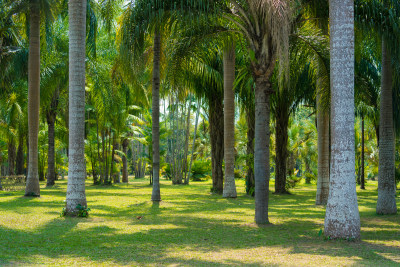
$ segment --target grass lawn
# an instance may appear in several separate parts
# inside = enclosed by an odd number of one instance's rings
[[[369,181],[366,190],[358,192],[362,229],[362,242],[326,241],[319,233],[324,221],[324,208],[314,206],[316,186],[303,185],[292,191],[292,195],[270,195],[270,226],[259,227],[254,224],[254,199],[244,195],[244,181],[237,181],[239,197],[235,199],[226,199],[209,193],[211,182],[192,182],[190,186],[173,186],[170,181],[161,180],[162,203],[155,207],[150,200],[151,188],[145,179],[131,180],[129,185],[121,184],[109,187],[87,184],[87,195],[88,205],[91,210],[89,218],[68,218],[60,217],[66,195],[66,181],[58,181],[54,188],[46,188],[42,183],[41,198],[22,198],[23,192],[0,192],[0,266],[14,265],[101,266],[171,265],[222,266],[228,265],[253,266],[265,265],[274,266],[400,266],[400,215],[390,216],[379,216],[375,214],[377,195],[377,183]],[[400,197],[397,204],[400,208]]]

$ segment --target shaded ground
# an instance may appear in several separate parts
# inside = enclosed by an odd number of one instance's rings
[[[292,191],[292,195],[270,195],[270,221],[274,224],[266,227],[257,227],[254,223],[254,200],[246,196],[243,181],[237,181],[239,195],[238,199],[222,199],[220,195],[209,195],[210,182],[201,182],[193,183],[189,186],[173,186],[170,181],[162,181],[161,192],[163,200],[157,207],[150,202],[151,190],[147,180],[131,180],[129,185],[118,185],[110,187],[87,185],[87,198],[91,213],[90,218],[61,218],[59,215],[64,205],[66,189],[66,181],[57,181],[57,185],[52,188],[41,187],[41,199],[22,198],[23,192],[0,192],[0,266],[9,265],[62,265],[68,266],[171,265],[225,266],[229,265],[252,266],[266,265],[271,266],[351,266],[400,266],[400,216],[375,216],[375,206],[377,198],[376,182],[368,182],[366,191],[359,191],[359,201],[362,224],[362,241],[357,243],[344,241],[326,241],[318,234],[323,227],[324,208],[315,206],[315,186],[303,186]],[[400,197],[397,204],[400,208]]]

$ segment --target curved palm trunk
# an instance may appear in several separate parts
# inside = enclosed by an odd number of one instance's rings
[[[320,93],[318,91],[317,96],[317,123],[318,145],[318,173],[317,186],[316,201],[316,205],[326,205],[328,200],[329,190],[329,166],[330,162],[329,139],[329,116],[328,112],[324,110],[322,106],[320,97]]]
[[[378,198],[376,212],[379,214],[397,214],[396,197],[395,168],[395,139],[393,123],[392,89],[392,75],[391,58],[384,39],[382,42],[382,73],[380,107],[380,111],[379,158],[378,187]]]
[[[122,158],[123,167],[123,171],[122,182],[124,183],[128,183],[128,172],[127,157],[129,141],[128,139],[124,139],[122,143],[123,151],[124,154]]]
[[[86,165],[84,154],[85,112],[85,50],[86,28],[86,0],[70,0],[69,3],[69,91],[69,166],[66,205],[66,211],[68,215],[76,215],[77,211],[77,205],[79,204],[84,207],[87,207],[85,189]]]
[[[353,0],[330,0],[330,9],[331,63],[331,134],[332,142],[329,197],[326,209],[325,224],[325,236],[332,238],[349,238],[356,239],[360,238],[360,220],[357,199],[355,177],[355,159],[354,136],[354,4]]]
[[[269,183],[270,175],[269,151],[270,131],[270,104],[271,84],[263,77],[256,77],[255,100],[255,146],[254,161],[255,183],[255,220],[257,224],[265,224],[269,223],[268,214]]]
[[[232,46],[226,49],[225,49],[223,57],[224,75],[224,147],[225,169],[225,184],[223,190],[223,198],[236,198],[237,196],[234,173],[235,157],[235,151],[234,147],[235,143],[235,124],[235,104],[233,84],[235,79],[235,48],[232,43]]]
[[[153,187],[151,201],[161,201],[160,191],[159,176],[160,162],[159,137],[159,115],[160,111],[159,102],[160,73],[160,64],[161,42],[161,38],[160,34],[157,30],[154,37],[154,47],[153,70],[152,98],[152,130],[153,166]]]
[[[27,179],[26,183],[25,196],[40,196],[40,191],[38,169],[38,143],[39,121],[40,91],[40,7],[39,0],[30,0],[30,20],[29,43],[28,81],[28,117],[29,139],[29,161]]]

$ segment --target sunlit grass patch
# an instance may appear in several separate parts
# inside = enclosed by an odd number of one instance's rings
[[[0,192],[0,265],[116,266],[121,265],[189,265],[208,266],[245,265],[308,266],[353,265],[392,266],[400,264],[400,227],[399,216],[377,216],[374,211],[377,197],[376,182],[369,182],[366,191],[359,191],[359,202],[362,226],[362,241],[357,243],[342,241],[325,241],[320,232],[323,227],[325,209],[321,206],[315,206],[315,185],[302,184],[289,195],[270,195],[270,217],[271,225],[261,226],[254,224],[254,199],[245,195],[243,180],[237,180],[238,199],[223,199],[220,195],[210,194],[210,181],[193,183],[188,186],[173,186],[170,181],[161,180],[162,201],[156,206],[150,201],[151,189],[147,179],[130,180],[129,185],[123,184],[108,186],[93,186],[88,180],[86,189],[88,205],[91,209],[89,218],[72,218],[60,217],[60,213],[65,204],[66,180],[57,181],[57,187],[47,188],[42,184],[41,197],[32,199],[22,197],[23,192]]]

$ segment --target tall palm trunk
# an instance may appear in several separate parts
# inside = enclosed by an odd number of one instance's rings
[[[362,134],[361,135],[362,139],[361,146],[361,178],[360,189],[365,189],[365,168],[364,164],[365,160],[365,154],[364,150],[365,144],[365,130],[364,115],[362,115],[361,126],[361,130]]]
[[[276,122],[275,126],[276,132],[275,131],[276,140],[276,144],[275,148],[276,154],[275,167],[276,171],[275,180],[275,194],[283,194],[287,193],[286,186],[287,165],[288,157],[288,133],[289,117],[289,113],[286,105],[282,105],[278,103],[278,107],[276,109]],[[292,172],[291,168],[288,169]]]
[[[196,115],[195,123],[195,127],[193,137],[192,149],[191,154],[191,158],[188,173],[186,181],[185,179],[185,184],[189,185],[189,182],[191,171],[193,161],[194,157],[195,143],[197,134],[198,122],[200,110],[200,102],[199,100]]]
[[[395,139],[393,123],[392,89],[392,73],[391,58],[389,50],[387,49],[385,40],[383,38],[382,45],[382,74],[381,87],[380,110],[380,118],[379,161],[378,184],[378,198],[376,212],[379,214],[397,214],[396,199],[395,167]]]
[[[8,175],[12,176],[15,175],[15,169],[16,151],[16,147],[15,143],[14,138],[11,138],[9,142],[8,143]]]
[[[330,63],[331,67],[331,137],[332,143],[329,196],[326,209],[325,224],[325,236],[332,238],[351,238],[358,239],[360,236],[360,220],[357,200],[355,176],[355,158],[354,135],[354,0],[330,0],[330,15],[331,59]]]
[[[50,109],[47,113],[48,133],[48,157],[47,180],[47,186],[51,186],[55,184],[56,177],[55,166],[55,120],[56,120],[59,92],[57,88],[55,92],[54,92],[52,100]]]
[[[86,165],[84,152],[85,116],[85,52],[86,30],[86,0],[70,0],[69,3],[69,166],[66,205],[66,212],[70,215],[76,215],[77,211],[77,205],[79,204],[84,207],[87,207],[85,189]]]
[[[29,139],[29,162],[25,193],[26,196],[40,196],[40,191],[38,169],[38,144],[39,122],[40,92],[40,5],[39,0],[30,0],[30,20],[29,43],[28,78],[28,117]]]
[[[265,224],[269,223],[268,214],[269,183],[270,175],[269,151],[270,131],[270,103],[271,85],[268,81],[267,77],[260,77],[256,75],[255,78],[256,82],[255,95],[255,145],[254,162],[255,184],[255,220],[257,224]]]
[[[329,139],[329,115],[327,111],[322,108],[320,91],[318,91],[317,96],[317,123],[318,145],[318,171],[317,186],[316,201],[316,205],[326,205],[328,200],[329,190],[329,166],[330,162]]]
[[[123,151],[124,154],[122,158],[123,169],[122,174],[123,172],[122,181],[124,183],[128,183],[128,172],[127,157],[129,142],[129,140],[128,139],[124,139],[122,143]]]
[[[235,143],[235,104],[233,84],[235,79],[235,48],[233,43],[231,46],[225,49],[223,57],[224,77],[224,147],[225,169],[225,183],[223,191],[223,198],[236,198],[237,196],[235,181],[234,169],[235,163],[235,151],[234,147]]]
[[[24,138],[23,134],[19,133],[19,139],[17,152],[16,161],[16,174],[19,175],[23,175],[24,173],[24,148],[23,150],[24,144]]]
[[[187,161],[190,135],[190,127],[191,105],[191,96],[189,96],[188,111],[186,126],[185,141],[185,147],[183,164],[184,176],[184,184],[186,184],[188,174]]]
[[[47,186],[51,186],[55,184],[55,135],[54,130],[55,132],[55,116],[49,112],[47,115],[48,131],[48,159],[47,180]]]
[[[209,120],[210,126],[209,126],[211,146],[212,175],[212,184],[213,182],[212,191],[219,194],[223,193],[223,173],[222,166],[224,155],[224,134],[223,117],[224,119],[223,110],[223,98],[222,93],[216,91],[209,100]]]
[[[161,38],[160,34],[158,30],[156,30],[154,38],[154,47],[153,70],[152,97],[152,134],[153,162],[153,187],[151,201],[161,201],[160,191],[159,176],[160,164],[160,160],[159,137],[160,139],[159,130],[159,118],[160,110],[159,101],[160,73],[160,64],[161,42]]]
[[[246,179],[246,193],[249,195],[254,196],[255,190],[254,192],[255,187],[254,168],[254,149],[255,127],[255,115],[254,104],[250,104],[250,106],[246,108],[247,133],[247,139],[246,150],[247,154],[246,161],[247,170]]]

